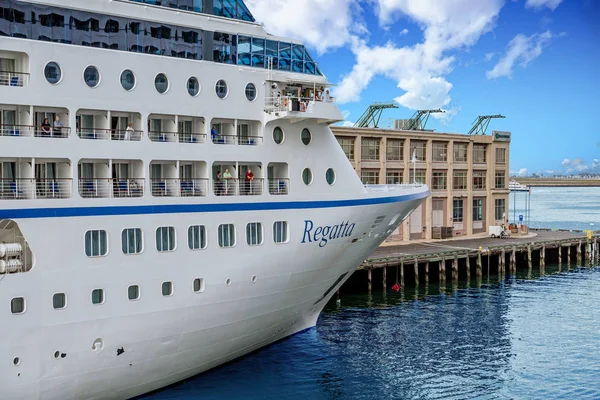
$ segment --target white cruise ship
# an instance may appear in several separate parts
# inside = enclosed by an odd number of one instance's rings
[[[0,0],[0,338],[0,399],[125,399],[172,384],[315,325],[322,307],[362,261],[430,194],[424,185],[363,186],[328,126],[343,119],[324,75],[300,42],[268,35],[241,0]]]

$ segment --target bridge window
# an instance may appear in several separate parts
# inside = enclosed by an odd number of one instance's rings
[[[141,229],[137,228],[130,228],[122,230],[122,250],[124,254],[138,254],[142,252],[143,238]]]
[[[278,221],[273,224],[273,239],[275,243],[287,243],[288,241],[288,223],[285,221]]]
[[[174,227],[159,227],[156,231],[156,247],[159,252],[167,252],[174,251],[175,247],[176,240],[175,235],[175,231]]]
[[[257,245],[261,245],[263,243],[263,239],[262,224],[258,222],[248,223],[246,229],[247,244],[251,246]]]
[[[206,230],[205,226],[190,226],[188,229],[188,245],[191,250],[205,249],[207,246]]]
[[[102,230],[94,230],[92,231],[87,231],[85,235],[85,252],[88,257],[97,257],[106,256],[108,252],[108,237],[106,231]]]
[[[218,227],[218,240],[219,246],[223,248],[235,246],[235,228],[233,224],[223,224]]]

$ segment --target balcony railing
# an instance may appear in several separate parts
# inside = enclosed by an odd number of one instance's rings
[[[150,140],[154,142],[161,142],[184,143],[198,143],[198,144],[206,142],[206,135],[199,133],[182,133],[166,132],[150,131],[149,136]]]
[[[45,127],[29,125],[0,125],[0,136],[27,137],[36,137],[59,138],[67,138],[70,134],[70,127],[55,128],[51,127]]]
[[[35,190],[35,179],[0,179],[0,199],[33,199]]]
[[[81,139],[104,140],[129,141],[141,141],[143,135],[143,131],[129,130],[106,129],[98,128],[77,128],[77,134]]]
[[[144,190],[144,179],[133,178],[129,179],[115,179],[102,178],[98,179],[79,179],[79,192],[81,196],[85,198],[106,198],[110,197],[121,198],[131,198],[143,196]]]
[[[0,71],[0,85],[6,86],[21,87],[27,86],[29,84],[29,80],[30,74],[26,73],[11,71]]]
[[[222,134],[215,135],[211,134],[211,138],[213,143],[218,144],[223,144],[234,145],[238,143],[238,136],[234,135],[220,135]]]
[[[238,136],[238,144],[240,145],[253,146],[262,145],[263,141],[263,138],[259,136]]]
[[[264,179],[260,178],[255,178],[248,182],[244,179],[230,179],[216,180],[213,182],[214,186],[214,193],[218,196],[257,196],[263,194],[263,187]]]
[[[208,179],[181,179],[180,182],[180,192],[182,197],[202,197],[207,195],[208,191]]]
[[[59,178],[55,179],[36,179],[36,198],[43,198],[47,199],[58,198],[56,199],[65,198],[70,198],[72,195],[72,179],[68,178]]]
[[[269,179],[269,193],[272,195],[288,195],[289,193],[289,179],[285,178],[281,179],[277,178],[273,179]]]
[[[269,113],[288,112],[293,112],[312,113],[315,105],[319,103],[335,103],[335,99],[331,97],[327,100],[316,98],[304,98],[285,96],[279,96],[277,97],[267,97],[265,100],[265,112]]]
[[[208,179],[193,179],[163,178],[159,179],[153,178],[151,181],[151,192],[153,197],[202,197],[207,195],[208,189]]]

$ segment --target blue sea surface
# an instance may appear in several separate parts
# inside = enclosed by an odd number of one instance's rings
[[[600,268],[572,268],[568,271],[564,265],[559,272],[558,266],[546,266],[545,275],[521,273],[503,280],[494,276],[447,286],[430,285],[403,289],[398,293],[392,292],[343,296],[340,303],[331,302],[321,316],[316,328],[298,334],[241,359],[161,391],[145,396],[145,399],[470,399],[600,399]]]

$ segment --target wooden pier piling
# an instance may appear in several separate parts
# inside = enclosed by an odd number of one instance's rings
[[[428,285],[429,281],[429,262],[428,260],[425,264],[425,284]]]
[[[418,263],[418,259],[415,259],[414,262],[414,270],[415,282],[415,286],[418,286],[419,284],[419,278]]]
[[[477,254],[476,273],[477,277],[482,277],[483,273],[482,264],[481,250],[479,250]]]
[[[513,246],[512,249],[510,260],[510,274],[512,275],[516,274],[516,246]]]
[[[439,263],[439,280],[440,284],[445,284],[446,278],[446,261],[443,257]]]
[[[470,257],[467,253],[466,259],[465,257],[466,267],[466,277],[467,281],[470,281],[471,275],[470,261]]]
[[[452,269],[452,279],[453,281],[457,281],[458,279],[458,258],[455,256],[454,260],[453,258]]]
[[[372,269],[370,269],[367,271],[368,287],[368,292],[370,293],[372,290]]]
[[[578,242],[577,249],[577,265],[580,266],[582,265],[582,253],[581,249],[582,245],[582,241],[581,240]]]

